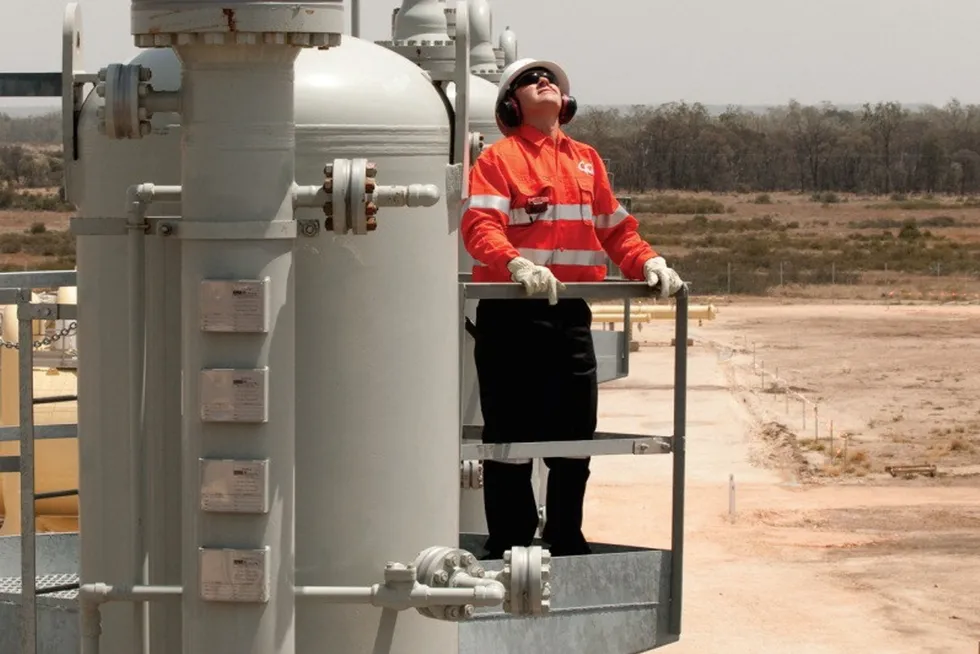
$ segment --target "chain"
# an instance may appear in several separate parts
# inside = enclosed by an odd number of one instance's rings
[[[69,335],[76,329],[78,323],[73,321],[65,327],[53,334],[45,337],[39,341],[34,341],[32,345],[36,349],[43,346],[48,346]],[[0,346],[10,349],[19,349],[19,343],[11,343],[0,338]]]

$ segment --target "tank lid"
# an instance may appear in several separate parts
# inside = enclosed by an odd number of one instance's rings
[[[393,39],[389,41],[378,41],[376,44],[398,53],[415,63],[437,80],[442,80],[452,76],[455,70],[456,55],[454,42],[448,33],[445,2],[438,0],[403,0],[401,7],[393,15]]]

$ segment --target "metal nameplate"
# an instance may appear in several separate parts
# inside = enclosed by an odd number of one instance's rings
[[[218,602],[235,602],[264,603],[270,600],[270,574],[268,562],[270,549],[266,547],[259,549],[234,549],[200,548],[199,553],[200,575],[200,592],[203,600]]]
[[[263,423],[268,421],[268,367],[259,369],[205,369],[200,372],[200,413],[202,421],[213,422]]]
[[[200,459],[201,509],[207,512],[264,514],[269,511],[269,498],[268,459],[256,460]]]
[[[259,280],[203,280],[199,287],[200,328],[205,332],[264,333],[269,332],[269,297],[270,277]]]

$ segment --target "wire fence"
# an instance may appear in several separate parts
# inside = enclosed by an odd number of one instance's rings
[[[856,267],[860,262],[848,263],[833,262],[817,265],[792,260],[778,261],[767,266],[748,267],[745,263],[711,258],[699,253],[673,258],[669,264],[677,270],[684,280],[691,283],[691,293],[698,296],[779,295],[820,295],[819,287],[824,287],[829,295],[846,296],[850,294],[887,301],[915,300],[974,303],[980,302],[980,270],[946,275],[940,263],[928,274],[885,269],[871,270]]]
[[[744,383],[736,379],[736,388],[750,391],[762,404],[762,408],[773,418],[782,418],[781,423],[795,435],[796,442],[810,450],[825,452],[830,465],[842,465],[848,472],[848,464],[855,462],[850,454],[850,433],[842,428],[842,423],[836,418],[831,407],[794,388],[790,381],[781,376],[778,366],[767,366],[758,349],[758,343],[745,337],[737,338],[735,343],[725,343],[714,339],[704,338],[700,339],[715,348],[720,360],[745,376]]]

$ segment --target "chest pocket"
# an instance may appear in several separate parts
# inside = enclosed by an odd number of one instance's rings
[[[577,186],[580,205],[580,213],[583,220],[594,223],[593,210],[595,195],[594,190],[595,178],[584,174],[577,177]]]
[[[526,177],[515,180],[512,187],[511,208],[509,219],[509,225],[517,229],[523,229],[529,227],[539,220],[546,221],[552,213],[556,194],[554,188],[531,177]],[[549,210],[543,214],[529,214],[527,210],[531,201],[542,197],[547,198]]]

